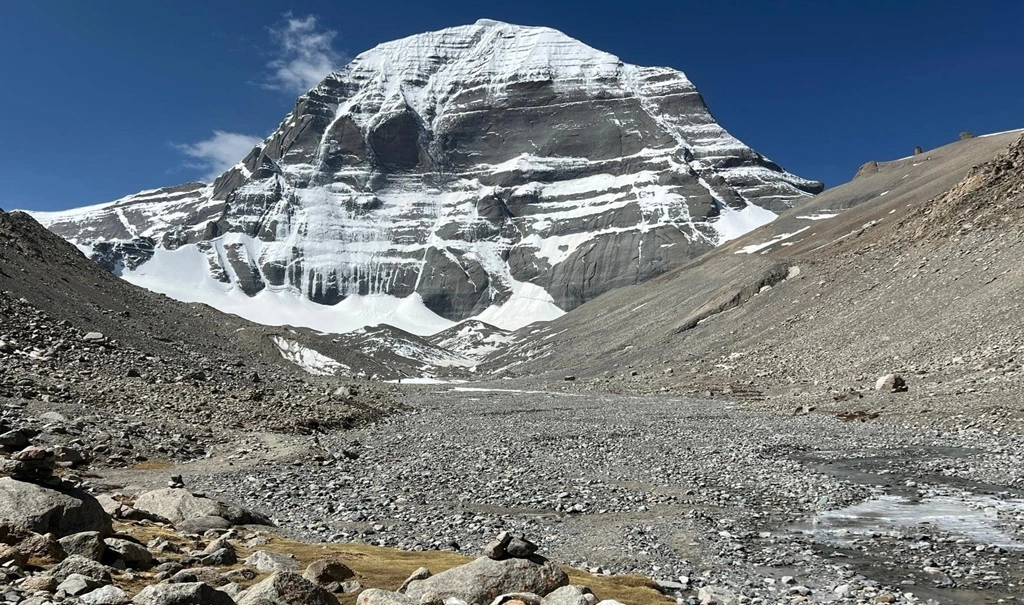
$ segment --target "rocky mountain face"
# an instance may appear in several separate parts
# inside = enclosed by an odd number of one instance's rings
[[[202,301],[260,321],[283,323],[282,315],[265,309],[318,303],[286,321],[334,332],[384,320],[419,334],[434,333],[470,316],[508,329],[557,316],[609,290],[653,278],[757,226],[822,189],[821,184],[795,177],[728,134],[712,117],[694,85],[675,69],[633,66],[554,30],[483,21],[386,43],[360,55],[302,97],[274,133],[210,185],[196,183],[139,193],[107,204],[63,212],[34,214],[50,229],[76,243],[129,280],[182,299]]]

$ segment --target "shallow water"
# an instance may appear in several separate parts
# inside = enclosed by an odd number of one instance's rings
[[[902,496],[884,495],[845,508],[819,513],[809,522],[793,528],[826,542],[844,545],[859,537],[929,527],[985,545],[994,545],[1010,550],[1024,550],[1024,538],[1013,535],[1000,527],[998,514],[1014,516],[1024,514],[1024,500],[1002,500],[988,496],[968,495],[955,496],[936,496],[913,500]]]

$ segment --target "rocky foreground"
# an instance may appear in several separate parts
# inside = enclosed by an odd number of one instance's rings
[[[166,605],[339,605],[339,595],[357,596],[359,605],[390,605],[496,603],[519,605],[594,605],[600,602],[589,587],[570,584],[570,577],[555,563],[536,554],[537,545],[503,531],[485,548],[485,556],[433,573],[426,567],[417,568],[399,587],[365,588],[361,581],[378,579],[372,571],[362,574],[326,551],[313,561],[302,560],[267,532],[250,528],[270,524],[265,516],[185,490],[180,476],[171,476],[170,487],[149,491],[130,499],[120,494],[100,493],[101,487],[64,472],[75,464],[65,459],[70,448],[57,450],[24,444],[24,432],[15,428],[4,433],[0,471],[9,476],[0,478],[0,580],[4,602],[40,605],[55,603]],[[290,550],[303,552],[295,543]]]
[[[511,382],[406,387],[401,401],[374,397],[383,390],[369,382],[305,381],[262,363],[258,382],[251,367],[152,355],[103,335],[79,330],[20,299],[2,295],[0,350],[0,509],[4,597],[7,602],[181,603],[250,602],[414,601],[398,588],[421,565],[435,572],[471,563],[455,554],[488,552],[498,561],[529,561],[512,537],[540,546],[534,556],[586,570],[571,573],[572,583],[625,603],[925,602],[975,603],[1022,598],[1024,527],[1022,415],[1012,376],[991,374],[1000,394],[938,390],[917,375],[887,377],[868,387],[825,396],[807,394],[749,402],[600,394],[581,381],[561,381],[562,392],[507,390]],[[315,562],[345,564],[354,574],[311,587],[294,572]],[[517,600],[536,605],[547,586],[530,584],[512,590],[454,595],[468,603],[485,603],[505,592],[531,592]],[[295,557],[278,571],[259,561],[275,554]],[[318,419],[321,410],[340,424],[287,422],[297,418]],[[616,579],[627,572],[658,580]],[[487,543],[506,531],[509,543]],[[256,599],[265,590],[288,595]],[[581,588],[575,602],[592,601]],[[168,601],[146,600],[166,592]]]
[[[499,531],[507,530],[538,542],[542,555],[598,574],[635,573],[659,579],[665,593],[687,602],[700,602],[700,589],[715,590],[720,602],[919,602],[965,603],[1020,598],[1024,541],[1024,465],[1021,433],[1006,428],[1021,412],[1002,408],[964,416],[955,401],[943,401],[904,391],[890,379],[874,391],[792,411],[665,397],[632,397],[437,387],[409,394],[417,409],[361,430],[318,439],[305,453],[277,462],[256,461],[232,472],[186,471],[188,482],[271,515],[286,533],[317,541],[362,542],[417,551],[477,552]]]

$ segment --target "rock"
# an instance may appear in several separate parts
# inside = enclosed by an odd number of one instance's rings
[[[96,561],[101,561],[106,547],[99,532],[93,531],[72,534],[59,539],[59,543],[67,555],[78,555]]]
[[[590,605],[585,593],[579,587],[570,585],[561,587],[550,593],[542,599],[543,605]]]
[[[201,582],[214,587],[219,587],[232,582],[217,569],[213,567],[193,567],[195,568],[181,569],[174,573],[167,581],[170,583],[188,583]]]
[[[202,565],[213,566],[221,566],[232,565],[238,562],[237,554],[233,548],[221,548],[205,555],[198,557],[197,561]]]
[[[486,603],[498,595],[514,592],[527,591],[543,596],[568,583],[568,577],[557,565],[538,555],[527,559],[512,558],[499,561],[486,557],[481,557],[471,562],[434,575],[427,579],[411,582],[405,593],[416,600],[428,593],[439,598],[455,597],[470,603]]]
[[[106,340],[105,336],[99,332],[88,332],[82,337],[82,341],[89,343],[100,343]]]
[[[76,466],[84,463],[86,460],[85,456],[78,450],[73,448],[61,446],[54,447],[54,457],[56,462],[72,466]]]
[[[207,498],[194,495],[187,490],[178,488],[165,488],[144,493],[135,501],[134,508],[164,518],[176,525],[184,521],[195,520],[204,517],[219,517],[233,524],[269,524],[269,520],[259,514]]]
[[[298,561],[293,555],[264,551],[260,550],[253,553],[244,561],[246,565],[252,566],[260,573],[284,571],[296,571],[300,565]]]
[[[56,466],[56,458],[53,451],[39,446],[30,445],[11,455],[10,460],[5,460],[5,472],[9,473],[15,479],[28,482],[47,484]]]
[[[234,582],[229,583],[224,585],[217,588],[219,590],[229,595],[233,598],[237,598],[245,589],[239,584]]]
[[[108,494],[100,494],[95,497],[105,512],[112,517],[117,517],[122,509],[123,505],[118,501]]]
[[[78,573],[72,573],[58,585],[57,590],[71,596],[78,596],[104,585],[104,583]]]
[[[233,525],[231,522],[219,516],[204,516],[186,520],[174,524],[176,529],[183,533],[190,534],[203,534],[211,530],[229,530]]]
[[[137,605],[235,605],[235,601],[227,594],[201,582],[166,584],[156,584],[145,587],[131,602]]]
[[[0,565],[5,565],[12,564],[17,567],[24,567],[27,561],[27,556],[13,546],[5,544],[0,544]]]
[[[738,602],[736,595],[732,591],[725,588],[712,586],[703,586],[698,591],[698,600],[701,605],[732,605]]]
[[[105,567],[101,564],[97,562],[79,555],[71,555],[59,564],[48,571],[49,573],[58,582],[62,582],[73,574],[79,574],[92,579],[103,584],[107,584],[111,583],[111,576]]]
[[[58,583],[51,575],[36,575],[24,579],[19,586],[25,592],[43,591],[52,593],[56,591]]]
[[[363,591],[358,597],[356,601],[356,605],[419,605],[420,601],[399,592],[392,592],[384,590],[371,588]]]
[[[888,374],[877,378],[875,385],[875,390],[893,393],[906,392],[907,390],[907,386],[904,379],[900,376],[896,374]]]
[[[311,563],[304,571],[303,577],[325,588],[332,583],[339,584],[351,578],[355,578],[355,573],[346,565],[339,561],[318,560]]]
[[[228,571],[224,575],[224,577],[233,582],[247,582],[252,580],[259,576],[257,572],[249,568],[242,567]]]
[[[321,587],[293,572],[284,571],[275,573],[266,579],[248,589],[238,600],[238,605],[339,605],[339,601],[332,594]]]
[[[420,567],[413,572],[403,583],[398,590],[399,593],[404,593],[412,581],[424,580],[428,578],[432,575],[429,569],[425,567]]]
[[[508,593],[500,595],[493,599],[490,605],[542,605],[542,598],[535,594],[524,592],[516,592],[514,593]]]
[[[52,533],[41,535],[33,532],[29,532],[16,546],[17,550],[22,553],[36,564],[55,564],[65,559],[68,555]]]
[[[537,545],[523,538],[512,538],[506,546],[505,549],[508,555],[517,558],[527,558],[534,554],[539,549]]]
[[[60,537],[84,531],[96,531],[103,535],[109,535],[111,531],[111,520],[94,497],[82,491],[74,489],[64,489],[58,490],[4,477],[0,479],[0,517],[39,533],[53,533]]]
[[[154,562],[152,554],[142,545],[132,541],[118,538],[106,538],[105,543],[108,550],[107,555],[121,559],[127,567],[134,569],[148,569],[153,566]]]
[[[119,587],[112,585],[106,585],[80,596],[78,600],[87,605],[121,605],[131,602],[126,593]]]
[[[47,411],[39,414],[38,419],[43,422],[58,424],[66,424],[68,421],[66,417],[55,411]]]
[[[9,451],[16,451],[24,448],[28,446],[30,442],[28,437],[21,430],[11,430],[0,434],[0,447],[1,447]]]
[[[236,554],[236,550],[234,546],[227,537],[220,537],[210,542],[204,549],[203,552],[207,554],[211,554],[221,550],[228,550]]]
[[[505,558],[507,554],[506,547],[510,542],[512,538],[511,534],[507,531],[503,531],[498,534],[497,538],[486,545],[483,550],[483,554],[489,558],[496,560],[500,560]]]

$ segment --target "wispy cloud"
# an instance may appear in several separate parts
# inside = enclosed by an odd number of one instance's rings
[[[234,165],[246,156],[256,144],[260,143],[262,138],[238,133],[215,130],[210,138],[190,144],[174,144],[172,145],[190,159],[185,165],[185,167],[203,171],[202,177],[206,182],[211,182],[228,168]]]
[[[263,85],[265,88],[298,94],[304,93],[316,85],[327,75],[342,66],[347,57],[333,46],[337,32],[321,27],[316,16],[312,15],[300,18],[286,12],[283,22],[270,28],[270,34],[277,46],[275,58],[266,65],[271,71]]]

